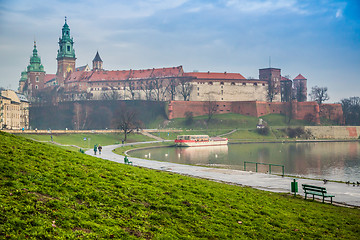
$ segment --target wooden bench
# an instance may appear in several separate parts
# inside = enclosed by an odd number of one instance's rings
[[[331,205],[332,203],[332,198],[336,196],[328,194],[325,187],[320,187],[306,184],[302,184],[303,189],[305,194],[305,199],[306,199],[308,194],[313,195],[313,201],[315,195],[320,196],[322,196],[322,201],[324,204],[324,199],[328,197],[329,198],[331,199]]]
[[[124,159],[124,163],[129,165],[133,165],[134,164],[130,161],[129,161],[127,156],[125,156]]]

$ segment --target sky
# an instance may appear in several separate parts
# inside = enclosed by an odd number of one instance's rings
[[[330,98],[328,102],[338,102],[342,99],[360,95],[360,0],[188,0],[30,0],[0,0],[0,87],[17,90],[21,72],[25,70],[29,62],[35,39],[39,55],[47,74],[55,74],[57,69],[56,55],[59,47],[58,42],[66,15],[74,42],[77,67],[87,64],[92,68],[92,61],[98,50],[103,62],[103,68],[108,70],[146,69],[178,66],[182,65],[185,72],[230,72],[239,73],[248,78],[259,78],[258,69],[270,67],[280,68],[283,76],[289,75],[292,79],[301,74],[308,79],[308,94],[313,86],[327,87]]]

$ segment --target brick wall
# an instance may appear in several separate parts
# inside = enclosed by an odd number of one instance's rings
[[[333,120],[342,119],[342,110],[340,104],[322,104],[321,111],[318,104],[315,102],[297,102],[295,101],[291,103],[285,102],[277,102],[241,101],[232,102],[230,101],[217,102],[218,106],[217,114],[226,113],[236,113],[251,116],[258,117],[270,114],[284,114],[289,116],[291,114],[292,119],[303,120],[311,120],[320,125],[320,116]],[[168,111],[168,117],[169,119],[185,117],[185,113],[188,111],[193,113],[193,116],[197,116],[206,115],[206,108],[203,106],[207,103],[203,101],[170,101]]]

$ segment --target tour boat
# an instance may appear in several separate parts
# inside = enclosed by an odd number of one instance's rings
[[[228,140],[227,138],[215,137],[210,138],[208,135],[179,135],[175,141],[176,146],[186,147],[201,146],[211,146],[222,145],[226,145],[228,144]]]

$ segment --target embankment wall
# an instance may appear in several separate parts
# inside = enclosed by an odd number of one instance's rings
[[[305,126],[305,130],[310,130],[310,131],[315,138],[320,139],[358,139],[360,135],[360,126]]]

